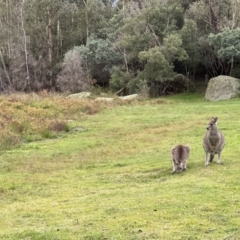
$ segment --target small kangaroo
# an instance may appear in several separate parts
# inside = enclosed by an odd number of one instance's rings
[[[223,135],[217,127],[217,123],[218,117],[212,117],[210,120],[209,124],[208,124],[206,133],[203,139],[203,146],[205,153],[205,166],[208,166],[209,162],[212,162],[214,158],[215,154],[218,154],[218,158],[217,163],[220,164],[221,164],[221,153],[224,147],[225,143],[225,139]]]
[[[183,172],[181,171],[187,170],[186,164],[190,153],[190,147],[179,144],[171,149],[171,153],[173,165],[173,169],[172,173],[179,172]]]

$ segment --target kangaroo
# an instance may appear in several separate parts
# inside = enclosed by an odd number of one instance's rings
[[[221,153],[224,147],[225,143],[225,139],[223,135],[217,127],[217,123],[218,117],[212,117],[210,120],[209,124],[208,124],[206,133],[203,139],[203,146],[205,153],[205,166],[208,166],[209,163],[213,161],[215,154],[218,154],[218,158],[217,163],[219,164],[223,163],[221,161]]]
[[[187,170],[186,164],[190,153],[190,147],[179,144],[171,149],[171,153],[173,165],[173,169],[172,173],[179,172],[183,172],[181,171]]]

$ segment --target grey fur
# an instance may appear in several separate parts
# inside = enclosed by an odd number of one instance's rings
[[[190,147],[188,146],[183,145],[179,144],[171,149],[171,153],[173,165],[173,169],[172,173],[179,172],[183,172],[181,171],[187,170],[187,162],[190,152]]]
[[[208,124],[206,133],[203,139],[203,146],[205,153],[205,166],[208,166],[209,162],[212,162],[214,158],[215,154],[218,154],[218,158],[217,163],[221,164],[221,153],[223,149],[225,144],[225,140],[224,136],[221,132],[217,127],[217,122],[218,118],[216,117],[212,117],[210,120],[209,124]]]

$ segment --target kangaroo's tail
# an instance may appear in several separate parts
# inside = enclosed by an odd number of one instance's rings
[[[210,156],[210,160],[208,161],[212,162],[214,158],[214,154],[211,154]]]

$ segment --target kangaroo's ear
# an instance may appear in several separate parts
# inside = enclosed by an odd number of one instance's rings
[[[215,123],[217,122],[218,118],[219,117],[212,117],[210,121],[210,122]]]

